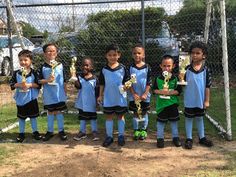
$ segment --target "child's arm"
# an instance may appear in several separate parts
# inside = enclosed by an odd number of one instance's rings
[[[210,103],[210,88],[212,84],[211,78],[212,78],[210,69],[207,67],[206,68],[206,83],[205,94],[204,107],[205,109],[209,107]]]
[[[99,97],[97,99],[98,104],[102,104],[103,100],[104,89],[104,85],[100,85],[99,90]]]
[[[208,88],[205,89],[205,94],[204,107],[205,109],[209,107],[210,97],[210,89]]]
[[[144,92],[142,96],[141,94],[141,99],[144,100],[146,100],[148,95],[151,88],[152,80],[151,72],[151,68],[147,63],[147,70],[148,68],[147,75],[147,79],[145,92]]]
[[[99,80],[98,78],[100,86],[99,87],[99,95],[97,99],[97,103],[100,104],[104,103],[103,102],[104,92],[105,83],[105,79],[102,71],[102,69],[99,76]]]

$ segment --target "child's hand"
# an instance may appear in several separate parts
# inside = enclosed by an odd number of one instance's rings
[[[53,75],[50,75],[50,76],[47,81],[49,82],[53,82],[55,78]]]
[[[209,101],[205,101],[204,104],[204,109],[208,108],[209,106]]]
[[[29,84],[25,83],[27,82],[22,82],[21,85],[22,90],[26,91],[29,87]]]
[[[103,102],[103,97],[101,96],[100,95],[97,99],[98,104],[102,104]]]
[[[137,94],[135,93],[133,94],[134,100],[139,100],[140,98],[141,97]]]
[[[140,100],[144,100],[143,101],[147,99],[148,94],[144,93],[140,98],[142,99]]]

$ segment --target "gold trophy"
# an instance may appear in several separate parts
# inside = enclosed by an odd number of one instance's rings
[[[165,71],[161,74],[165,77],[164,78],[163,90],[167,90],[165,91],[169,90],[169,84],[168,83],[172,75],[172,74],[167,71]],[[164,95],[160,95],[160,98],[165,99],[170,99],[170,96]]]
[[[23,67],[21,67],[21,71],[22,83],[23,84],[25,85],[26,84],[26,80],[27,70]],[[30,89],[25,90],[21,89],[18,91],[23,92],[28,92],[29,90]]]
[[[185,74],[186,72],[185,68],[190,64],[190,61],[189,56],[185,55],[181,55],[179,59],[179,81],[176,83],[179,85],[187,85],[187,83],[184,79]]]
[[[72,60],[71,66],[70,69],[71,79],[70,77],[69,82],[73,82],[72,83],[78,80],[76,76],[76,66],[75,66],[77,59],[77,57],[73,57]]]
[[[141,102],[141,99],[137,99],[139,100],[135,100],[135,104],[137,108],[137,113],[138,117],[137,121],[144,121],[143,117],[142,116]]]
[[[120,86],[119,89],[121,94],[124,95],[125,98],[127,95],[126,89],[129,89],[132,85],[132,84],[137,82],[136,78],[136,74],[131,74],[131,79],[125,82],[125,84]]]
[[[51,70],[52,68],[51,75],[52,77],[53,75],[54,79],[53,81],[48,83],[50,85],[57,85],[57,83],[55,81],[55,69],[58,65],[58,62],[55,60],[51,60],[50,62]]]

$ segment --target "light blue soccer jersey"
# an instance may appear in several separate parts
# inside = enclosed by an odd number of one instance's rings
[[[204,107],[205,93],[205,89],[208,87],[210,87],[211,83],[207,68],[205,67],[204,67],[198,72],[194,71],[190,66],[186,71],[186,76],[187,86],[185,86],[184,95],[184,106],[188,108],[199,108],[203,109]]]
[[[151,85],[151,70],[149,66],[150,65],[145,64],[144,66],[139,68],[137,67],[133,64],[134,65],[131,65],[129,69],[130,75],[135,74],[137,82],[131,85],[136,93],[140,96],[144,94],[147,85]],[[134,101],[133,95],[129,92],[129,101]],[[151,95],[149,92],[146,100],[143,101],[146,102],[150,102],[150,99]]]
[[[65,93],[64,86],[64,77],[63,70],[63,66],[61,63],[54,69],[55,73],[55,79],[56,85],[52,85],[46,84],[43,85],[43,103],[44,105],[48,105],[55,104],[61,102],[65,102],[67,98]],[[40,76],[41,76],[40,79],[48,79],[50,76],[52,72],[52,69],[50,65],[46,63],[42,66]]]
[[[123,85],[125,81],[126,81],[130,78],[129,77],[128,73],[124,65],[120,64],[119,65],[119,66],[113,69],[111,69],[107,64],[106,66],[102,68],[102,70],[100,74],[99,83],[102,85],[104,85],[104,95],[103,106],[106,107],[111,107],[116,106],[127,107],[127,100],[125,96],[124,98],[124,95],[120,93],[119,87]]]
[[[75,103],[75,107],[84,111],[85,112],[96,112],[96,94],[95,96],[96,90],[97,80],[95,77],[89,78],[91,79],[86,79],[83,77],[79,76],[79,80],[81,87],[79,90],[77,98]]]
[[[26,104],[35,99],[37,99],[39,93],[39,89],[37,88],[29,88],[27,92],[23,92],[22,89],[18,88],[17,87],[15,94],[14,93],[14,98],[16,102],[16,105],[21,106],[25,105]],[[19,70],[15,71],[11,80],[11,83],[10,83],[12,90],[13,88],[15,83],[22,83],[22,77],[21,72],[22,71]],[[26,82],[29,83],[37,83],[37,76],[35,72],[31,69],[31,71],[26,77]]]

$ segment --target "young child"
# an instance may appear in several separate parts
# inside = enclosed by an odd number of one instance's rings
[[[154,88],[154,93],[157,94],[156,104],[157,118],[157,147],[160,148],[164,148],[164,132],[165,124],[169,121],[170,121],[172,132],[172,137],[173,143],[176,147],[180,147],[182,145],[181,144],[178,133],[178,126],[179,114],[178,109],[179,101],[178,96],[181,92],[181,86],[177,85],[177,81],[178,81],[177,77],[172,74],[172,73],[174,66],[174,61],[173,57],[169,55],[165,55],[164,57],[163,55],[162,61],[160,65],[162,72],[166,72],[171,73],[171,76],[168,82],[169,89],[164,89],[165,78],[164,78],[163,74],[157,77],[156,77],[153,88]]]
[[[149,65],[144,62],[145,54],[145,50],[143,46],[139,44],[137,44],[132,50],[132,56],[134,60],[134,63],[130,66],[129,71],[130,75],[135,74],[137,82],[133,84],[131,88],[130,89],[131,94],[129,94],[129,109],[134,112],[133,123],[134,135],[134,139],[136,140],[141,139],[139,140],[144,140],[147,136],[148,116],[147,112],[150,108],[150,95],[151,97],[150,91],[149,93],[151,82],[152,84],[151,77],[151,69]],[[137,107],[135,103],[135,101],[140,101],[142,111],[141,115],[138,115],[137,111]],[[139,116],[142,116],[143,119],[141,127],[139,129]]]
[[[53,136],[54,128],[54,116],[56,116],[57,120],[59,135],[61,139],[62,140],[66,140],[67,136],[64,131],[64,117],[61,111],[66,109],[67,108],[65,102],[67,97],[66,96],[66,88],[63,65],[61,63],[57,62],[56,63],[57,52],[57,48],[55,44],[47,44],[43,46],[43,50],[45,59],[45,63],[42,66],[39,71],[39,81],[43,86],[43,101],[44,107],[47,111],[47,125],[48,129],[47,132],[43,138],[43,141],[47,141]]]
[[[16,89],[16,90],[14,97],[15,101],[16,99],[17,112],[17,116],[19,119],[19,135],[16,139],[17,142],[23,142],[25,138],[25,120],[28,116],[30,118],[31,126],[33,133],[33,138],[36,140],[40,140],[41,136],[38,131],[37,126],[37,121],[36,119],[39,115],[39,111],[37,99],[38,98],[39,90],[38,78],[37,74],[31,67],[33,56],[31,51],[27,50],[23,50],[18,54],[20,66],[23,68],[14,72],[12,77],[10,81],[10,85],[12,90]]]
[[[107,136],[103,144],[104,147],[108,147],[113,141],[113,118],[115,115],[118,119],[118,145],[123,146],[125,143],[124,133],[125,129],[125,122],[124,115],[127,111],[127,101],[125,95],[121,94],[119,89],[129,78],[128,72],[124,65],[120,64],[118,61],[121,55],[118,46],[114,45],[110,45],[106,48],[105,55],[107,61],[107,65],[103,67],[100,73],[99,80],[100,88],[98,100],[98,103],[103,104],[103,110],[106,115],[106,134]]]
[[[92,72],[94,67],[94,63],[92,59],[88,57],[85,57],[82,62],[82,74],[78,77],[78,81],[74,81],[76,82],[74,83],[76,88],[79,89],[78,96],[75,103],[75,107],[79,110],[80,128],[80,130],[78,134],[73,139],[78,141],[87,137],[86,134],[86,121],[90,120],[91,124],[91,127],[93,135],[93,140],[95,141],[99,139],[97,133],[98,132],[97,127],[97,116],[96,109],[98,93],[99,89],[98,85],[98,81],[96,77]]]
[[[206,139],[204,131],[204,123],[203,118],[205,113],[205,109],[209,106],[210,94],[211,78],[211,74],[204,61],[207,55],[207,49],[206,45],[202,42],[195,42],[191,44],[190,48],[191,64],[187,68],[185,76],[185,79],[188,83],[184,91],[184,103],[185,111],[184,109],[185,117],[185,125],[187,138],[185,142],[185,148],[192,149],[192,143],[193,145],[192,136],[192,131],[193,119],[195,119],[197,124],[198,133],[199,139],[199,143],[205,146],[209,147],[213,146],[212,141]]]

